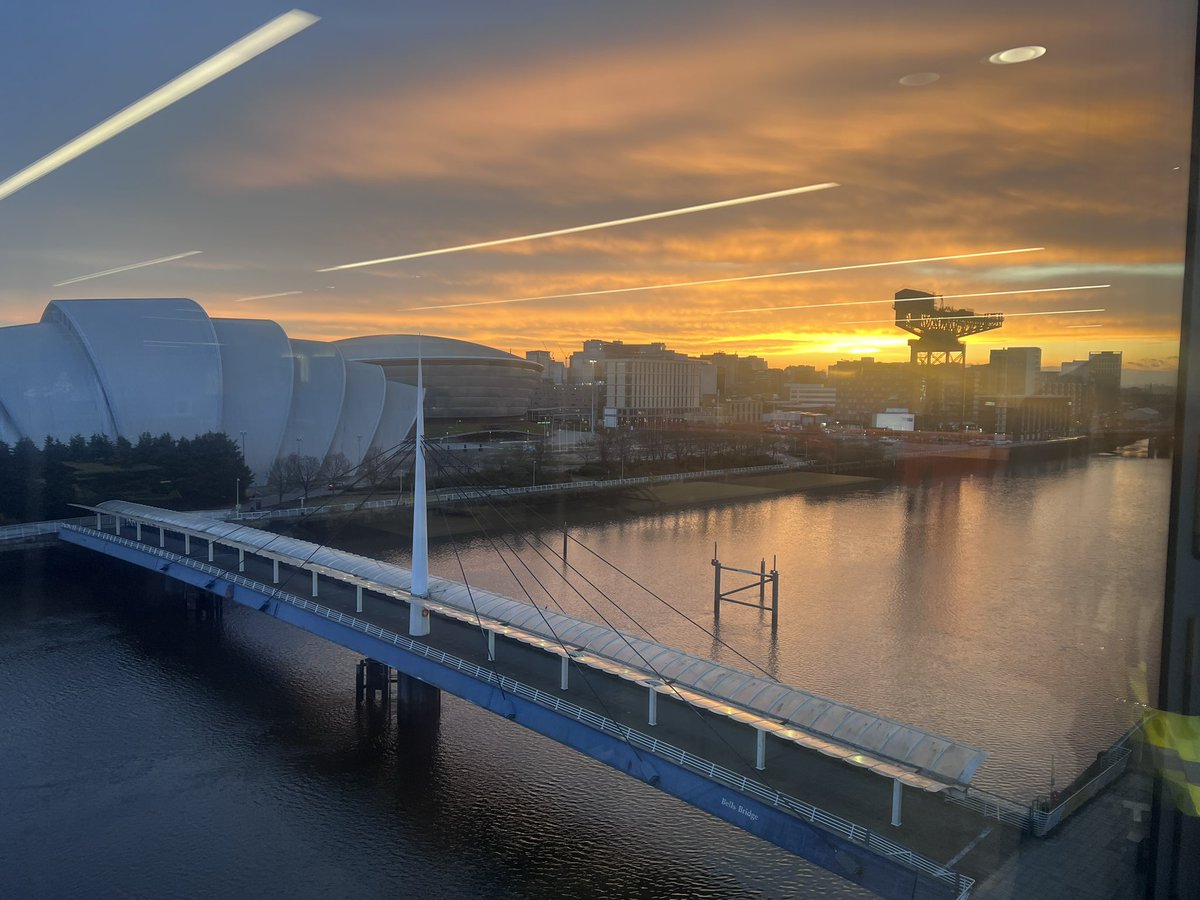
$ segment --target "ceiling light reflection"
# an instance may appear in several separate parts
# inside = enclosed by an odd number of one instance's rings
[[[1028,45],[1009,49],[992,54],[988,59],[989,63],[1000,65],[1010,65],[1034,60],[1039,58],[1047,52],[1045,47],[1034,45]]]
[[[594,230],[706,211],[834,188],[840,186],[835,183],[821,183],[789,189],[682,208],[550,231],[450,247],[321,268],[317,272],[326,272],[357,268],[424,257],[453,253]]]
[[[203,251],[189,251],[182,253],[126,265],[102,271],[75,277],[54,284],[53,287],[60,287],[88,280],[172,261],[200,254]]]
[[[1089,308],[1087,309],[1074,309],[1011,313],[990,313],[956,316],[943,316],[929,317],[941,321],[985,319],[1001,314],[1005,319],[1019,317],[1081,314],[1105,312],[1107,308]],[[895,323],[895,319],[862,320],[836,323],[840,325],[887,324]]]
[[[1095,284],[1034,289],[935,295],[941,299],[955,299],[1047,293],[1110,288],[1111,284]],[[893,303],[895,299],[833,302],[829,303],[734,309],[725,311],[727,313],[769,312],[784,310],[797,310],[883,303]]]
[[[913,264],[957,260],[1042,251],[1043,247],[1021,248],[979,252],[933,257],[897,260],[742,276],[686,282],[678,282],[547,295],[405,308],[405,311],[422,311],[461,308],[549,300],[576,298],[684,287],[691,287],[753,281],[758,280]]]
[[[914,73],[904,76],[899,79],[899,84],[908,87],[924,86],[938,81],[940,77],[939,73],[927,72],[921,72],[919,73]]]
[[[233,302],[244,302],[269,299],[287,296],[302,294],[304,291],[297,290],[259,295],[255,295],[241,298],[236,298]]]
[[[269,22],[137,101],[0,183],[0,200],[5,198],[231,71],[318,21],[318,17],[299,10],[292,10]]]

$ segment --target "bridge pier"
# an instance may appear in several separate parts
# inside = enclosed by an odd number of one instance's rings
[[[364,659],[357,664],[356,675],[356,702],[361,704],[365,698],[369,705],[374,705],[377,694],[382,702],[382,707],[385,712],[390,708],[391,670],[387,665],[372,659]]]
[[[440,716],[441,702],[441,690],[417,678],[397,671],[396,687],[397,707],[397,719],[403,721],[421,720]]]

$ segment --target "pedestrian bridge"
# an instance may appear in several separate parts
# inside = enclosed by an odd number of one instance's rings
[[[397,703],[436,709],[443,690],[565,744],[887,898],[965,898],[984,865],[991,826],[958,802],[986,754],[969,745],[625,632],[461,583],[431,577],[427,597],[420,600],[430,617],[429,633],[418,638],[409,634],[410,571],[402,567],[244,525],[122,501],[109,501],[92,508],[94,523],[54,525],[59,541],[148,569],[200,590],[216,612],[228,601],[249,607],[361,654],[358,695],[377,684],[389,692],[396,671]]]

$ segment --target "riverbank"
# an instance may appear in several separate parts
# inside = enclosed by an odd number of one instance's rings
[[[582,489],[545,490],[531,494],[518,490],[488,496],[472,502],[439,503],[431,498],[428,526],[431,539],[436,540],[462,536],[554,527],[576,528],[650,511],[770,499],[789,493],[827,493],[881,483],[876,478],[815,472],[784,471],[735,475],[719,472],[686,480],[656,481],[637,479],[643,483],[607,486],[604,482]],[[279,518],[253,523],[259,527],[325,542],[354,541],[390,546],[396,537],[411,537],[411,507],[405,503],[371,508],[313,511],[302,517]]]
[[[671,506],[762,498],[791,492],[859,487],[879,480],[871,477],[844,475],[819,472],[783,472],[778,473],[707,480],[694,480],[651,485],[637,492],[631,492],[629,498],[630,505],[649,502],[664,506]]]

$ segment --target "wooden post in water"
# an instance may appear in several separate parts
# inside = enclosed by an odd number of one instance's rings
[[[722,597],[720,588],[721,576],[721,566],[717,554],[717,542],[714,542],[714,547],[713,556],[711,563],[714,568],[714,623],[719,623],[720,611],[720,605]]]
[[[773,557],[772,569],[770,575],[772,586],[772,607],[771,625],[772,633],[776,632],[778,627],[779,607],[779,574],[777,570],[777,557]]]

